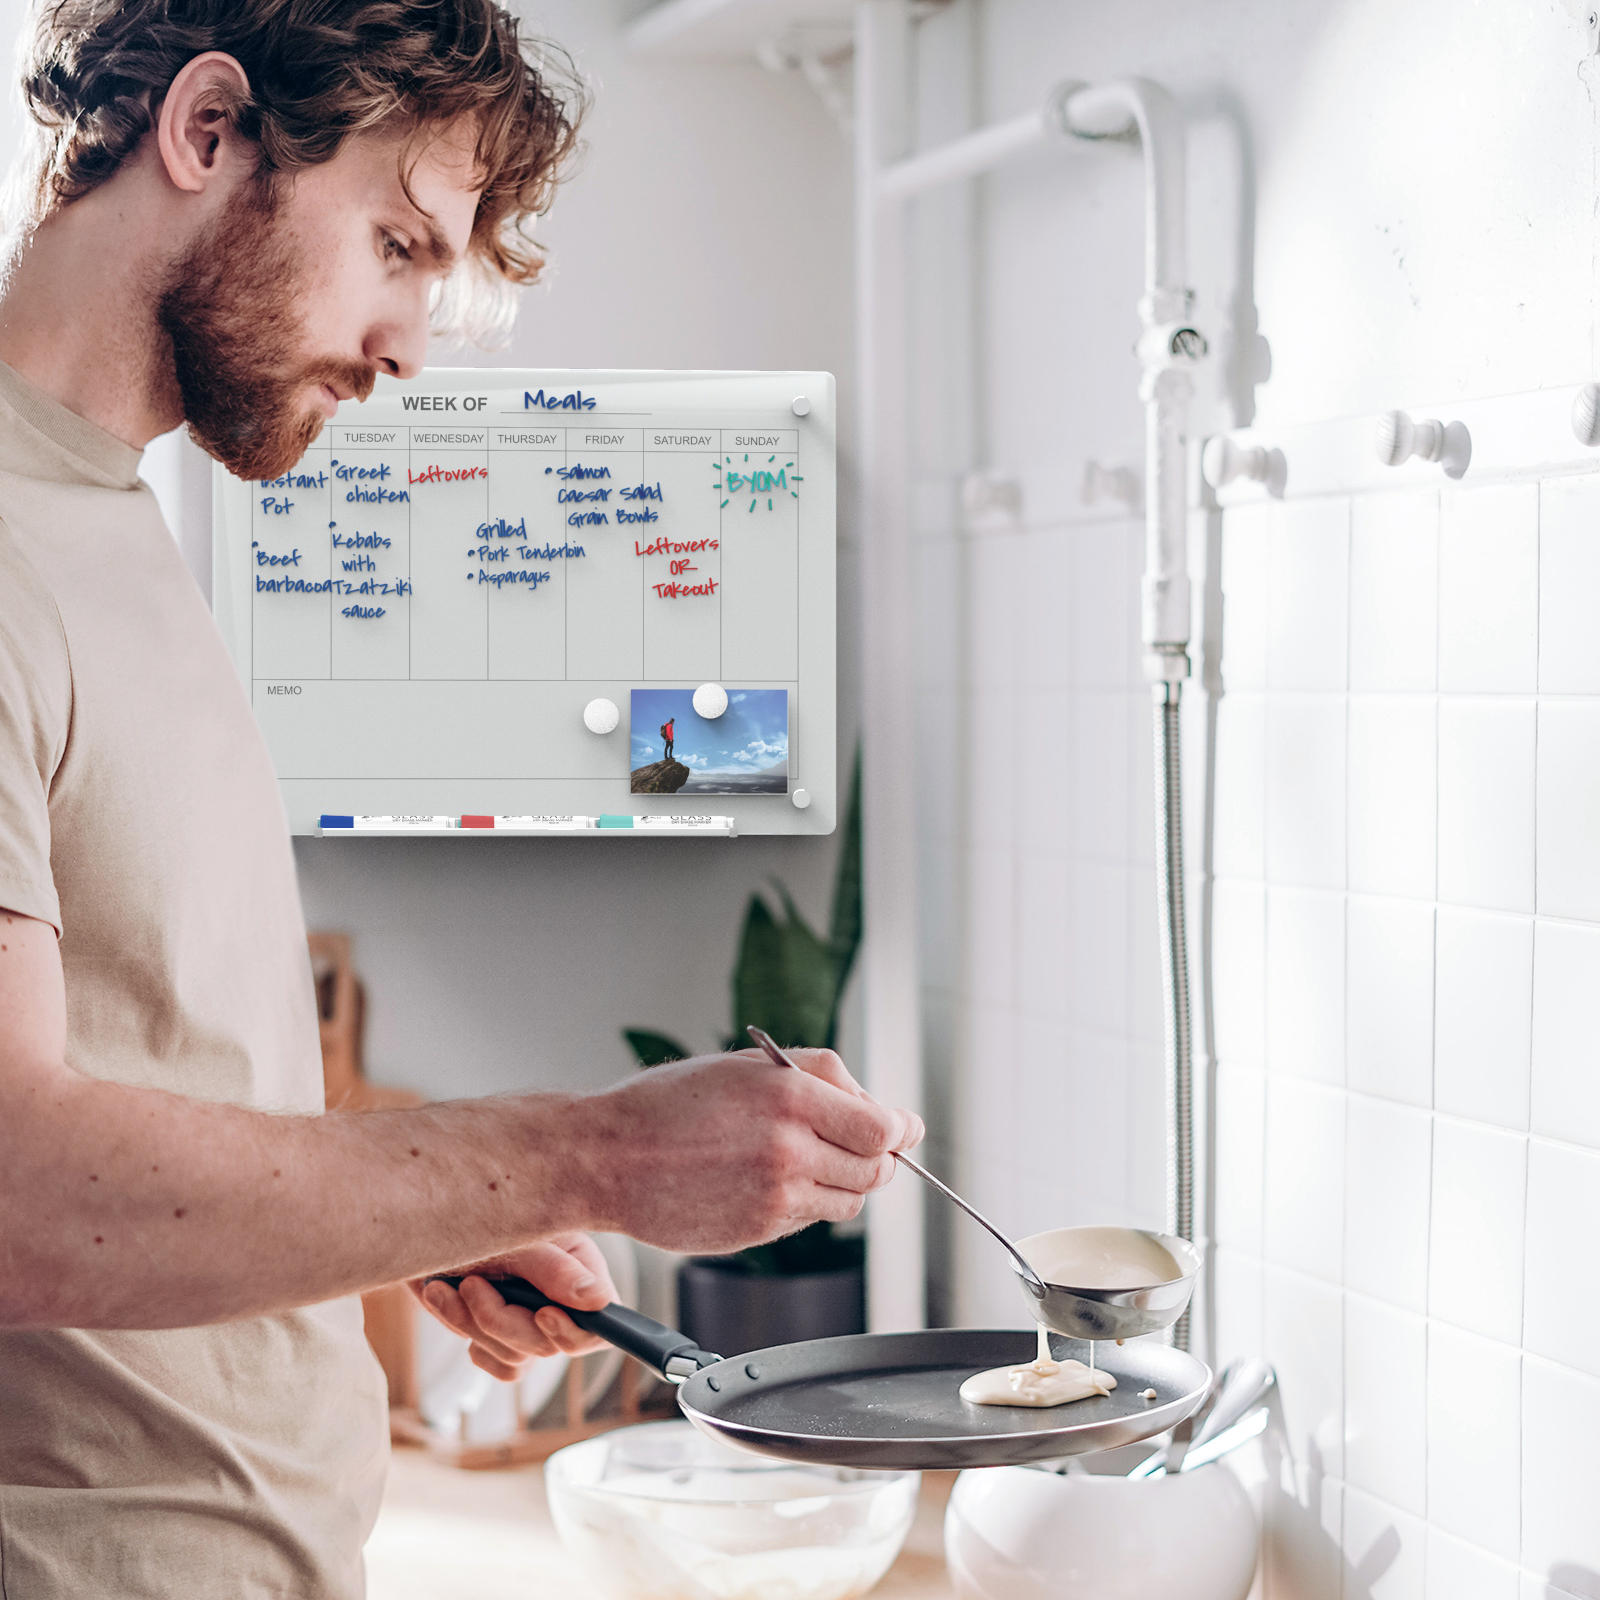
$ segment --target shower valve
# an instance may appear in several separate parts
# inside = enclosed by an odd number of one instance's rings
[[[1135,353],[1147,368],[1186,365],[1202,360],[1208,352],[1207,341],[1197,329],[1186,323],[1167,323],[1147,326],[1136,344]]]

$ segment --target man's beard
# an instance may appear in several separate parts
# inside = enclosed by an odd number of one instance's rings
[[[294,306],[302,275],[291,239],[278,224],[273,196],[263,183],[246,185],[223,213],[176,262],[157,303],[157,321],[171,343],[174,378],[190,434],[198,444],[239,478],[275,479],[295,464],[322,430],[324,414],[304,401],[307,390],[321,384],[367,398],[376,379],[374,365],[334,358],[302,362],[295,356],[305,345],[304,325]]]

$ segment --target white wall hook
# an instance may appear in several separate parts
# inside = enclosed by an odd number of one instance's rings
[[[1207,483],[1217,490],[1238,478],[1265,483],[1270,473],[1271,463],[1269,451],[1262,445],[1242,446],[1228,435],[1216,435],[1207,442],[1202,453],[1202,472]]]
[[[1374,447],[1379,460],[1389,466],[1398,466],[1414,456],[1422,460],[1441,464],[1447,476],[1458,478],[1463,476],[1470,461],[1471,449],[1470,435],[1465,425],[1456,420],[1446,424],[1431,418],[1416,423],[1403,411],[1396,410],[1380,415],[1374,435]]]
[[[1091,505],[1103,499],[1109,499],[1120,503],[1132,510],[1138,510],[1142,503],[1142,480],[1138,470],[1125,466],[1109,468],[1093,460],[1086,462],[1080,493],[1083,504]]]
[[[1015,477],[998,471],[975,470],[966,474],[961,483],[961,504],[968,522],[974,526],[995,529],[1013,527],[1020,522],[1022,506],[1021,485]]]
[[[1600,384],[1590,383],[1582,386],[1575,397],[1571,414],[1571,424],[1575,436],[1580,443],[1586,446],[1600,445]]]

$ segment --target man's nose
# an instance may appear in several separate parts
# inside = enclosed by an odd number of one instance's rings
[[[392,316],[373,324],[363,343],[363,356],[381,371],[402,379],[414,378],[423,370],[429,331],[428,299],[423,297]]]

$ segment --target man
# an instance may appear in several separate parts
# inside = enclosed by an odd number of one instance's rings
[[[27,216],[0,298],[0,1585],[9,1600],[282,1596],[353,1600],[384,1467],[383,1381],[362,1339],[356,1290],[405,1278],[501,1378],[536,1354],[587,1347],[562,1313],[507,1307],[482,1274],[451,1292],[428,1275],[473,1265],[525,1275],[561,1302],[592,1309],[613,1292],[584,1228],[624,1231],[671,1249],[720,1251],[856,1212],[921,1125],[866,1098],[831,1052],[800,1052],[801,1074],[735,1054],[663,1067],[598,1096],[528,1095],[400,1112],[320,1115],[320,1059],[304,932],[277,786],[243,691],[137,470],[142,445],[178,423],[240,476],[273,477],[290,466],[340,401],[421,368],[432,299],[480,322],[540,265],[524,224],[544,203],[573,137],[573,114],[492,0],[54,0],[40,11],[23,85],[39,133]]]
[[[675,718],[669,718],[660,730],[665,742],[664,759],[671,760],[673,756]]]

